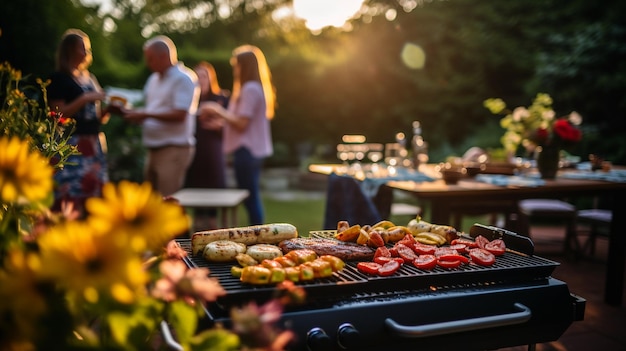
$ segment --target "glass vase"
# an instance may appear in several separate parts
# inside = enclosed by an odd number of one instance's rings
[[[543,146],[536,149],[536,163],[538,171],[540,174],[542,179],[555,179],[559,167],[560,155],[560,149],[555,146]]]

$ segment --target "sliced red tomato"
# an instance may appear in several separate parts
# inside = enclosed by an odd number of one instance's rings
[[[418,258],[413,261],[413,265],[417,268],[425,270],[430,270],[434,268],[437,264],[437,257],[431,254],[423,254],[418,256]]]
[[[432,255],[434,254],[437,247],[433,245],[429,245],[421,243],[416,242],[413,249],[418,255]]]
[[[462,263],[469,263],[469,258],[459,254],[447,254],[443,255],[437,256],[438,260],[449,261],[459,261]]]
[[[460,266],[461,265],[461,261],[459,260],[444,260],[438,259],[436,264],[443,268],[456,268]]]
[[[484,249],[478,248],[474,248],[469,251],[469,255],[472,261],[477,264],[483,266],[492,266],[495,262],[495,255],[488,251]]]
[[[475,238],[475,242],[479,248],[484,248],[486,244],[490,243],[489,242],[489,240],[481,235],[480,235]]]
[[[464,244],[458,243],[456,244],[452,244],[449,246],[450,248],[455,250],[460,253],[466,253],[468,248],[468,246]]]
[[[399,257],[397,250],[397,247],[394,245],[393,247],[389,248],[389,251],[391,255],[391,257]]]
[[[398,257],[388,257],[380,256],[378,257],[374,257],[374,262],[384,265],[386,263],[391,261],[395,261],[401,264],[404,264],[404,260],[402,258]]]
[[[405,263],[410,263],[414,261],[418,256],[411,248],[402,244],[396,244],[397,251],[399,256],[403,259]]]
[[[434,255],[440,257],[438,256],[447,255],[451,255],[449,254],[455,255],[459,252],[447,246],[445,247],[439,247],[435,250]]]
[[[472,248],[477,247],[477,243],[474,241],[462,238],[459,238],[452,240],[451,245],[462,244],[466,245],[468,249],[469,248]]]
[[[402,239],[395,243],[398,244],[402,244],[412,249],[413,249],[414,245],[417,243],[412,235],[408,234],[406,234]]]
[[[484,248],[485,249],[493,254],[497,256],[503,255],[504,254],[506,250],[506,246],[503,240],[499,239],[494,239],[485,245]]]
[[[391,257],[391,253],[387,247],[383,246],[376,248],[376,250],[374,256],[374,258],[379,257]]]
[[[378,272],[382,265],[378,263],[374,262],[358,262],[356,267],[360,272],[371,275],[378,275]]]
[[[382,266],[378,271],[378,275],[382,276],[386,276],[393,275],[394,273],[398,271],[401,265],[397,260],[392,260],[382,265]]]

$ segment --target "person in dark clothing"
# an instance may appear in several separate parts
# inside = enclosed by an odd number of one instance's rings
[[[187,172],[185,184],[185,188],[226,188],[226,164],[222,146],[222,131],[223,125],[221,119],[211,117],[212,112],[207,110],[203,111],[199,109],[196,125],[196,152],[193,160]],[[209,101],[214,101],[227,108],[229,100],[230,92],[220,87],[214,67],[205,60],[194,67],[201,90],[200,97],[200,105]],[[213,229],[217,229],[216,210],[212,209],[195,209],[194,214],[194,230],[197,231]]]

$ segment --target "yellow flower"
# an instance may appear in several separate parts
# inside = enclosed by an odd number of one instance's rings
[[[102,294],[110,296],[118,302],[127,303],[134,301],[136,294],[145,294],[144,285],[147,281],[147,274],[142,268],[141,257],[127,247],[118,245],[117,241],[111,239],[110,234],[104,234],[94,231],[86,222],[74,221],[69,221],[53,227],[39,238],[42,266],[42,276],[56,280],[63,287],[92,303],[98,302]]]
[[[168,241],[187,230],[189,225],[189,220],[182,207],[177,204],[165,201],[157,192],[153,191],[149,183],[139,184],[123,181],[116,186],[111,183],[104,185],[102,198],[91,198],[87,200],[86,207],[89,213],[88,220],[93,228],[101,232],[113,232],[113,237],[122,245],[129,246],[139,252],[147,249],[159,253],[166,245]]]
[[[47,197],[52,190],[53,183],[52,178],[53,170],[49,165],[48,161],[38,151],[31,151],[28,143],[15,137],[12,138],[0,137],[0,173],[0,198],[3,203],[12,203],[17,202],[24,203],[41,201]]]
[[[8,252],[4,262],[4,269],[0,269],[0,317],[0,329],[0,333],[14,340],[33,340],[36,336],[36,328],[41,317],[47,311],[46,302],[41,284],[37,278],[37,260],[33,254],[27,254],[22,251],[14,250]]]

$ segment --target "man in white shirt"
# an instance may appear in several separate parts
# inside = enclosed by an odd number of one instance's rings
[[[144,46],[144,57],[147,65],[153,73],[149,77],[144,88],[145,107],[136,111],[126,111],[125,118],[130,122],[142,124],[142,143],[148,150],[148,156],[145,167],[145,180],[150,182],[164,196],[169,196],[183,187],[186,172],[193,158],[195,150],[195,117],[200,91],[196,74],[190,69],[178,62],[176,47],[169,37],[163,36],[157,36],[147,41]]]

